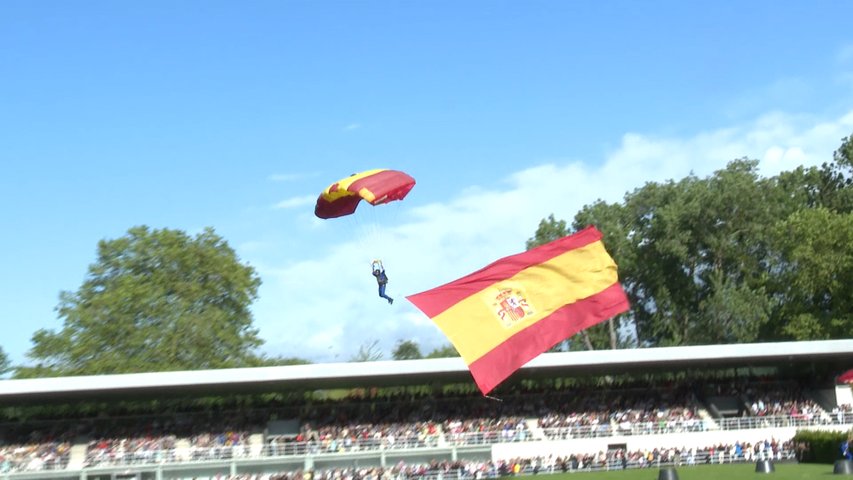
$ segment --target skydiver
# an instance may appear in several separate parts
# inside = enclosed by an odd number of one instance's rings
[[[381,260],[374,260],[372,263],[372,275],[376,278],[378,285],[378,292],[380,297],[386,299],[389,304],[393,304],[393,299],[385,294],[385,290],[388,279],[383,266]]]

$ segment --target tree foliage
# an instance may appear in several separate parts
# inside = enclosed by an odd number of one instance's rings
[[[0,346],[0,377],[12,370],[11,361],[5,351]]]
[[[423,358],[420,348],[416,342],[412,340],[399,340],[396,345],[392,353],[392,358],[395,360],[404,360],[419,359]]]
[[[452,344],[447,344],[440,347],[436,347],[427,354],[425,358],[444,358],[459,357],[460,355],[456,349]]]
[[[73,375],[224,368],[255,365],[258,360],[253,351],[263,343],[253,325],[249,305],[256,298],[260,280],[252,267],[240,263],[235,253],[224,240],[209,228],[192,237],[179,230],[156,229],[141,226],[132,228],[122,238],[100,241],[97,248],[97,260],[90,265],[85,280],[76,292],[62,292],[57,310],[64,323],[60,331],[38,330],[32,337],[33,347],[27,355],[36,362],[33,366],[19,369],[19,376]]]
[[[541,220],[533,237],[526,241],[526,249],[530,250],[536,247],[563,237],[569,233],[566,220],[556,220],[552,213],[545,219]]]
[[[738,159],[704,179],[691,175],[677,181],[650,183],[626,194],[622,203],[609,204],[599,201],[585,207],[575,215],[572,226],[575,231],[593,223],[604,233],[604,242],[619,267],[620,279],[631,300],[631,311],[619,317],[623,328],[610,331],[610,348],[628,343],[620,334],[630,323],[641,346],[655,346],[835,338],[848,338],[853,327],[853,239],[853,141],[846,137],[830,162],[819,167],[799,168],[768,178],[760,177],[756,160]],[[550,216],[543,220],[526,246],[532,247],[568,233],[565,222]],[[608,336],[604,324],[588,329],[588,339],[597,348],[606,348]]]
[[[629,237],[632,258],[626,272],[638,337],[644,343],[654,345],[682,345],[720,341],[724,335],[716,329],[719,314],[738,316],[745,313],[766,320],[759,312],[731,311],[722,313],[721,308],[748,308],[750,303],[741,300],[751,297],[759,310],[768,303],[767,295],[761,288],[765,280],[766,266],[760,262],[767,257],[766,227],[779,217],[784,207],[758,177],[756,160],[736,160],[709,178],[699,179],[692,175],[678,182],[671,181],[664,184],[649,184],[625,197],[631,223]],[[730,293],[738,298],[723,297]]]
[[[853,213],[837,213],[821,207],[796,212],[777,225],[773,231],[779,257],[776,267],[775,289],[779,298],[785,300],[779,303],[778,314],[768,335],[799,340],[850,338],[853,325],[853,248]]]
[[[264,367],[267,366],[279,366],[302,365],[311,364],[312,362],[306,359],[298,357],[276,356],[261,356],[254,361],[252,366]]]
[[[363,343],[359,348],[358,352],[352,355],[350,359],[351,362],[368,362],[381,360],[384,357],[379,345],[379,340],[372,340],[372,341]]]

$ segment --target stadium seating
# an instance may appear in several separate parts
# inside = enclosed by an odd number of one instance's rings
[[[707,383],[698,388],[689,383],[661,385],[609,385],[601,388],[581,387],[518,389],[489,399],[474,392],[420,392],[380,396],[360,393],[336,400],[261,405],[256,408],[213,409],[153,414],[128,414],[105,418],[61,419],[39,426],[5,425],[0,446],[0,473],[177,464],[202,464],[250,459],[293,459],[294,468],[266,474],[266,478],[302,479],[302,458],[319,455],[328,458],[375,452],[375,456],[359,457],[368,463],[392,452],[447,451],[456,448],[487,447],[498,444],[587,439],[667,436],[722,431],[749,431],[759,428],[834,423],[853,424],[853,409],[848,405],[835,406],[831,415],[809,398],[807,390],[766,382],[737,384]],[[443,477],[483,478],[520,467],[523,471],[640,468],[663,463],[684,464],[753,461],[760,457],[779,459],[793,458],[795,451],[784,439],[768,438],[766,442],[696,443],[675,447],[670,443],[656,448],[628,451],[619,448],[595,451],[577,451],[561,458],[550,455],[495,462],[463,458],[453,462],[437,459],[436,464],[398,460],[393,467],[366,467],[364,475],[381,477],[389,472],[424,478],[441,471]],[[714,414],[706,399],[734,397],[744,406],[740,416],[729,418]],[[354,474],[345,467],[314,468],[314,479],[334,480]],[[35,438],[33,432],[47,432]]]

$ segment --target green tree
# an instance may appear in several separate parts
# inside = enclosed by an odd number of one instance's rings
[[[760,322],[766,321],[770,295],[764,288],[769,274],[767,266],[769,227],[793,207],[790,203],[780,202],[778,189],[757,175],[757,161],[742,159],[733,162],[704,180],[691,175],[677,182],[649,183],[625,197],[627,244],[616,243],[620,250],[614,257],[620,266],[624,265],[637,335],[642,345],[683,345],[720,341],[735,332],[745,334],[737,341],[751,341],[760,325],[721,331],[718,327],[725,324],[718,316],[742,316]],[[737,310],[751,305],[755,306],[755,311]]]
[[[4,375],[12,370],[11,362],[8,356],[4,350],[0,346],[0,376]]]
[[[351,362],[369,362],[381,360],[383,358],[383,354],[379,346],[379,340],[374,340],[370,342],[362,344],[359,349],[350,359]]]
[[[32,337],[33,346],[27,356],[36,362],[30,367],[19,369],[19,376],[71,375],[224,368],[250,366],[258,361],[253,351],[263,343],[253,325],[249,305],[256,298],[260,280],[252,267],[241,264],[232,248],[209,227],[193,237],[179,230],[157,229],[140,226],[131,228],[123,238],[99,241],[96,261],[89,266],[87,277],[76,292],[62,292],[57,310],[65,325],[58,332],[40,329]]]
[[[842,138],[842,144],[834,153],[832,162],[823,165],[821,169],[827,200],[823,205],[839,213],[853,213],[853,136]]]
[[[268,356],[262,356],[257,358],[253,365],[258,367],[269,366],[278,366],[301,365],[311,364],[312,362],[306,359],[297,357],[275,356],[270,357]]]
[[[727,277],[721,272],[714,272],[709,279],[710,293],[700,302],[696,327],[693,334],[693,342],[701,344],[716,344],[752,342],[757,340],[762,327],[769,321],[773,305],[764,288],[752,289],[744,283],[738,283]]]
[[[569,234],[566,220],[556,220],[553,213],[546,218],[541,220],[533,237],[526,241],[526,249],[530,250],[536,247],[563,237]]]
[[[778,310],[767,336],[776,338],[800,340],[837,338],[849,338],[853,329],[853,251],[850,247],[853,243],[853,213],[837,213],[825,208],[799,210],[777,225],[774,231],[779,257],[777,265],[776,289],[781,299]]]
[[[400,360],[421,359],[423,356],[417,343],[411,340],[399,340],[396,345],[392,353],[392,358],[395,360]]]
[[[435,348],[427,354],[425,358],[445,358],[458,357],[460,356],[458,352],[452,344],[447,344],[440,347]]]
[[[841,146],[834,152],[832,161],[824,164],[819,168],[799,169],[780,175],[779,182],[788,198],[796,198],[803,207],[785,215],[773,230],[774,248],[768,262],[774,274],[773,280],[775,296],[780,300],[763,335],[769,339],[798,339],[849,338],[853,322],[850,315],[853,298],[850,245],[853,213],[853,136],[843,138]]]

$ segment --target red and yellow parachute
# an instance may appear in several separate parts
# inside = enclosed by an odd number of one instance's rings
[[[363,200],[374,206],[403,199],[415,185],[415,179],[404,172],[386,169],[374,169],[352,175],[336,182],[325,189],[318,198],[315,208],[315,216],[324,219],[336,218],[354,213],[359,204]]]

